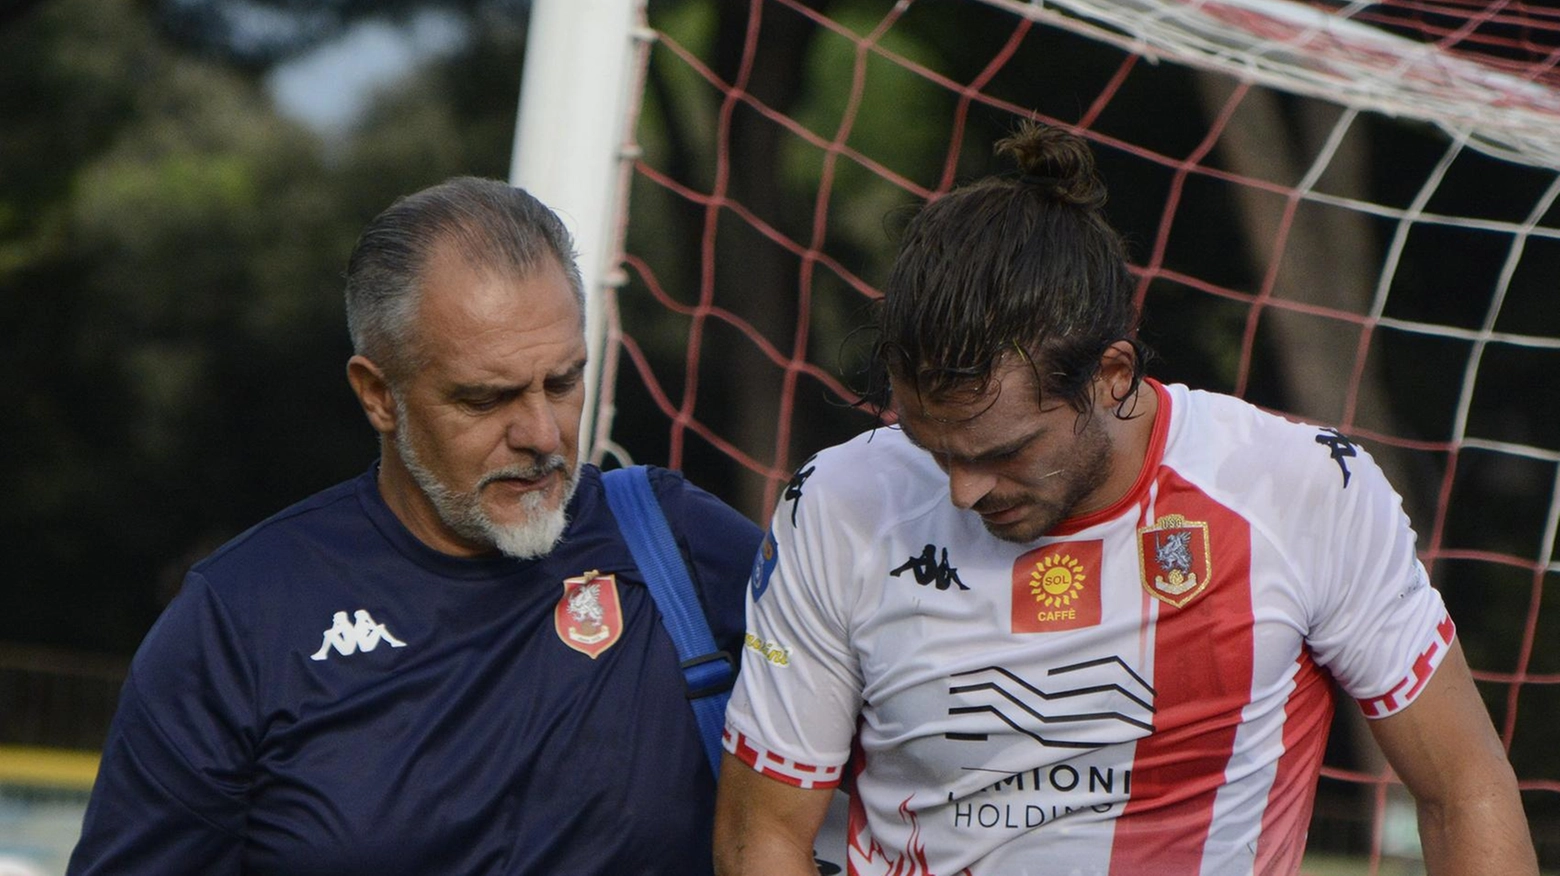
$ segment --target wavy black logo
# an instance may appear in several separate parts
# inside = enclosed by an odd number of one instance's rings
[[[1153,728],[1155,690],[1122,659],[1113,656],[1050,669],[1042,686],[997,665],[951,675],[949,692],[958,704],[949,708],[948,714],[970,716],[971,725],[984,724],[987,729],[945,733],[949,740],[979,742],[1010,730],[1048,747],[1091,749],[1127,742],[1148,735]]]

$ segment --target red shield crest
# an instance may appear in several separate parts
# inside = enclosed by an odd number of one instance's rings
[[[1165,515],[1153,525],[1139,530],[1139,550],[1143,586],[1151,596],[1177,608],[1184,607],[1207,587],[1212,573],[1207,522],[1188,521],[1180,515]]]
[[[622,612],[614,575],[604,575],[594,570],[563,581],[563,595],[555,608],[555,628],[560,639],[564,644],[594,659],[618,641],[622,631]]]

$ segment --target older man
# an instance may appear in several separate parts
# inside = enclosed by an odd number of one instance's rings
[[[305,500],[249,530],[197,565],[134,659],[69,873],[228,876],[387,874],[708,874],[714,785],[674,647],[603,496],[600,471],[578,459],[585,358],[580,280],[568,234],[555,216],[527,193],[499,182],[461,177],[396,202],[366,228],[348,264],[347,309],[354,348],[347,377],[380,441],[380,460],[369,472]],[[670,471],[651,476],[720,647],[740,651],[743,584],[760,535],[751,522]]]

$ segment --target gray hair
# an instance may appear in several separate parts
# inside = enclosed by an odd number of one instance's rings
[[[524,277],[536,270],[550,254],[560,265],[584,313],[584,290],[572,237],[556,215],[528,192],[501,181],[471,177],[456,177],[398,200],[371,221],[360,236],[347,263],[345,296],[348,326],[355,353],[375,361],[393,381],[402,378],[417,367],[412,330],[425,266],[437,248],[450,242],[471,265]]]

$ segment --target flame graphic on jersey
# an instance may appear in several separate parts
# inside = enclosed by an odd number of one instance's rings
[[[864,807],[858,794],[851,794],[848,822],[849,843],[848,876],[932,876],[926,854],[916,813],[909,808],[910,797],[905,798],[898,807],[900,817],[911,824],[911,833],[903,854],[891,858],[883,847],[868,831]],[[969,870],[965,869],[955,876],[969,876]]]
[[[1068,554],[1045,556],[1031,572],[1031,591],[1038,603],[1048,608],[1063,608],[1071,604],[1073,599],[1082,589],[1087,576],[1081,563]]]

